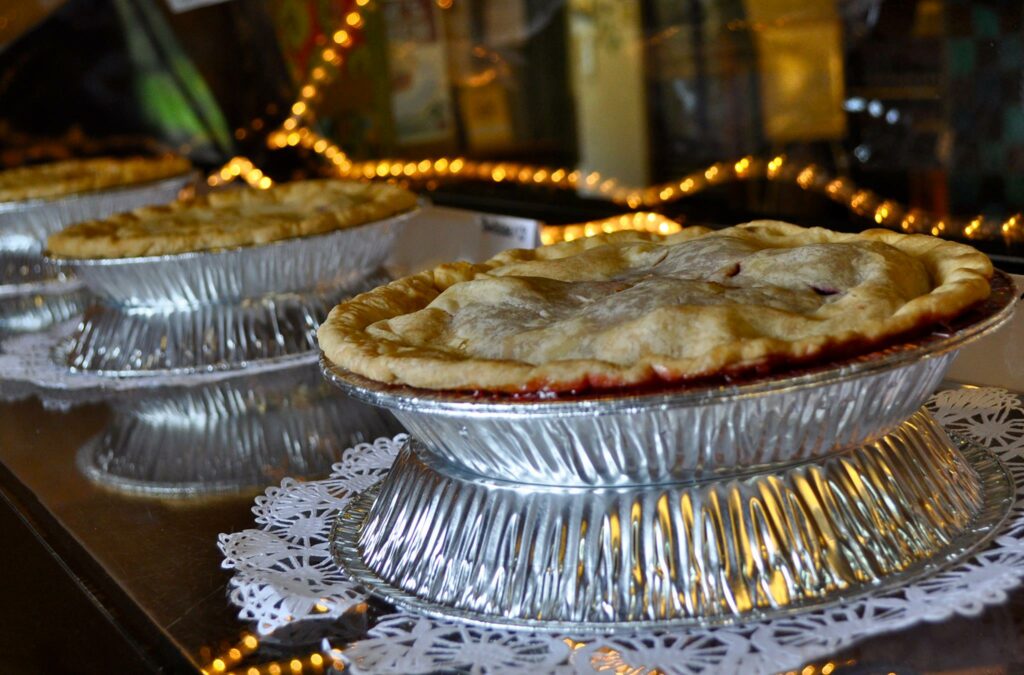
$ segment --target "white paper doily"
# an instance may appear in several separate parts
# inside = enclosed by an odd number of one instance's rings
[[[1024,579],[1024,403],[1015,395],[997,388],[964,389],[939,392],[928,404],[937,419],[948,428],[995,451],[1008,466],[1017,486],[1017,499],[1006,522],[988,547],[957,565],[902,588],[844,604],[773,620],[726,627],[638,633],[577,641],[551,635],[482,628],[400,612],[383,616],[363,639],[337,648],[353,673],[420,673],[456,669],[477,673],[562,672],[659,672],[685,675],[713,672],[778,672],[831,654],[870,636],[901,629],[923,621],[943,621],[955,615],[976,616],[988,606],[1006,601],[1007,593]],[[406,436],[402,435],[349,448],[326,481],[303,483],[287,480],[257,499],[253,509],[259,529],[220,535],[218,544],[225,556],[223,567],[234,570],[229,599],[241,608],[239,617],[255,622],[259,633],[266,634],[297,621],[335,619],[366,598],[365,593],[347,579],[330,557],[329,536],[334,517],[351,496],[365,489],[384,476]]]
[[[263,362],[253,361],[244,367],[209,372],[176,374],[158,373],[121,378],[86,372],[76,372],[56,362],[52,356],[53,349],[64,339],[71,336],[81,319],[77,318],[56,325],[42,331],[7,337],[0,345],[0,401],[16,401],[36,394],[47,408],[66,409],[75,405],[107,399],[113,394],[154,388],[196,386],[293,367],[315,363],[318,357],[316,352]]]

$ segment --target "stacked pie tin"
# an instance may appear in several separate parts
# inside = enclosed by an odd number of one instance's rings
[[[163,203],[174,200],[180,191],[194,180],[194,174],[185,174],[142,184],[57,198],[0,202],[0,332],[20,332],[37,330],[77,315],[85,306],[87,297],[82,284],[43,259],[42,254],[47,237],[72,223],[97,218],[151,204]]]
[[[307,358],[315,348],[315,332],[320,320],[340,299],[380,283],[378,271],[410,213],[320,235],[224,250],[143,257],[53,261],[62,268],[68,267],[96,298],[73,336],[57,350],[69,368],[124,377],[164,372],[193,373],[240,369],[282,359]]]
[[[382,484],[353,501],[338,517],[332,545],[336,561],[368,588],[403,607],[483,624],[569,632],[631,630],[641,627],[726,623],[773,616],[832,603],[895,585],[951,562],[982,543],[1010,509],[1013,488],[1005,470],[990,453],[950,437],[921,406],[940,382],[958,348],[1002,326],[1012,315],[1015,292],[1010,278],[998,273],[990,299],[948,328],[859,357],[742,383],[717,383],[672,390],[529,400],[427,391],[372,382],[321,360],[326,376],[352,397],[391,410],[413,435]]]
[[[91,479],[118,490],[169,496],[243,490],[258,487],[286,475],[302,478],[324,475],[350,444],[401,430],[389,414],[346,399],[320,382],[316,367],[315,329],[331,307],[343,298],[387,280],[380,269],[411,212],[324,234],[215,251],[116,259],[55,259],[47,261],[75,276],[94,298],[75,330],[52,348],[52,358],[68,372],[92,378],[139,382],[135,397],[119,396],[110,425],[79,451],[78,465]]]

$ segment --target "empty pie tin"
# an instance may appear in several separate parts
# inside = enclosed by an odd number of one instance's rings
[[[335,559],[359,584],[403,608],[484,625],[575,633],[717,624],[774,617],[891,588],[957,560],[990,537],[1013,504],[1012,480],[993,454],[964,442],[954,443],[928,413],[923,410],[876,441],[820,460],[727,479],[628,487],[576,487],[533,485],[480,477],[444,460],[411,440],[381,484],[353,499],[337,518],[331,543]]]
[[[148,205],[163,204],[175,200],[183,188],[195,181],[196,173],[191,173],[123,187],[76,194],[57,198],[0,202],[0,250],[20,252],[40,256],[50,235],[73,223],[100,218]]]
[[[182,373],[244,368],[248,363],[293,357],[315,349],[315,330],[332,306],[344,297],[387,281],[376,274],[412,211],[393,217],[319,235],[217,251],[118,259],[52,259],[63,268],[69,268],[98,299],[86,312],[79,330],[55,350],[55,357],[70,368],[122,377],[163,371]]]

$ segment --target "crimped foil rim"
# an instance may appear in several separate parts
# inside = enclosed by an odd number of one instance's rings
[[[134,399],[118,406],[107,425],[84,443],[76,453],[75,465],[87,478],[105,489],[121,493],[170,498],[256,493],[264,489],[272,474],[266,470],[267,455],[251,451],[246,466],[260,468],[228,476],[238,460],[238,443],[258,447],[263,440],[250,433],[238,433],[239,429],[257,429],[276,438],[292,419],[302,435],[312,428],[320,435],[319,441],[298,439],[303,459],[318,453],[326,435],[336,449],[337,459],[348,444],[354,444],[353,433],[371,439],[378,435],[392,435],[400,430],[390,414],[338,396],[318,376],[311,362],[301,367],[255,373],[239,380],[224,380],[199,387],[171,387],[153,395]],[[207,476],[169,477],[161,479],[148,473],[154,465],[144,460],[127,465],[122,458],[126,453],[140,453],[138,433],[128,436],[112,434],[114,425],[124,425],[132,421],[153,420],[155,410],[155,421],[141,423],[158,443],[142,447],[144,459],[157,458],[170,463],[170,459],[196,455],[194,451],[177,451],[175,442],[168,445],[168,437],[183,443],[169,420],[182,421],[190,428],[183,433],[184,439],[192,439],[190,432],[201,426],[209,444],[202,448],[228,463],[228,468],[218,465],[222,473]],[[305,479],[325,476],[332,459],[316,470],[288,465],[280,466],[282,474]],[[193,405],[182,405],[217,389],[225,400],[225,408],[200,400]],[[133,445],[106,445],[112,438],[131,438]],[[239,439],[233,446],[212,442],[225,435]],[[289,459],[296,448],[279,451],[279,460]],[[317,421],[333,425],[327,428],[317,428]],[[305,394],[296,399],[296,393],[306,387]],[[204,416],[212,406],[217,414]],[[103,455],[114,454],[116,461]],[[270,443],[283,448],[288,444]]]
[[[71,277],[62,279],[60,278],[13,284],[0,284],[0,300],[23,295],[58,295],[84,290],[84,284],[79,280]]]
[[[0,285],[0,333],[8,334],[31,333],[71,318],[81,313],[88,301],[88,294],[81,283],[74,279],[52,279],[41,281],[12,285]]]
[[[849,358],[845,363],[815,367],[810,372],[793,375],[779,374],[740,384],[716,384],[685,388],[679,391],[662,391],[630,394],[598,393],[568,399],[530,400],[479,399],[470,393],[451,393],[380,383],[343,369],[332,362],[321,351],[320,364],[325,376],[347,395],[371,404],[399,410],[484,417],[499,414],[505,417],[521,417],[612,414],[649,409],[699,406],[812,388],[862,377],[887,370],[900,368],[956,350],[999,329],[1013,316],[1017,293],[1011,277],[997,270],[995,274],[1002,282],[989,299],[995,306],[984,316],[947,336],[932,336]],[[894,348],[897,350],[874,358],[871,356]]]
[[[75,462],[76,468],[91,482],[107,490],[115,492],[148,497],[169,498],[190,498],[207,496],[259,494],[266,488],[262,485],[241,485],[229,479],[214,481],[184,481],[177,485],[168,485],[152,484],[142,479],[118,477],[110,478],[101,467],[103,462],[100,458],[106,449],[102,444],[102,433],[91,438],[76,451]]]
[[[265,243],[244,245],[203,251],[194,251],[182,253],[118,258],[73,258],[55,257],[48,254],[41,257],[45,262],[61,267],[109,267],[145,265],[160,263],[200,260],[210,260],[212,265],[214,260],[218,256],[258,249],[262,252],[269,252],[292,245],[299,241],[309,244],[343,233],[351,232],[365,226],[387,223],[400,223],[414,216],[420,211],[420,207],[416,206],[409,210],[349,227],[341,228],[322,233],[306,236],[296,236]]]
[[[315,363],[313,351],[239,361],[230,363],[212,364],[205,366],[188,366],[171,368],[140,370],[85,369],[64,365],[65,355],[70,347],[70,338],[65,338],[54,345],[52,352],[55,363],[62,365],[72,374],[82,374],[102,378],[120,380],[146,380],[154,378],[189,376],[196,376],[237,373],[241,375],[265,368],[288,368],[307,363]]]
[[[359,534],[384,483],[383,479],[351,499],[336,515],[329,539],[332,559],[356,582],[374,595],[401,608],[435,618],[453,620],[481,627],[576,635],[617,634],[642,630],[733,625],[779,618],[851,602],[908,584],[947,568],[961,561],[995,538],[1010,512],[1014,502],[1013,480],[1002,460],[989,450],[944,428],[952,441],[978,476],[984,504],[971,522],[953,541],[930,556],[884,578],[876,585],[862,586],[852,593],[839,591],[827,598],[819,598],[778,609],[757,609],[746,612],[741,616],[726,615],[681,619],[602,622],[529,620],[482,614],[433,602],[391,585],[366,565],[358,543]]]
[[[50,207],[66,201],[76,201],[83,198],[102,195],[113,197],[142,189],[156,189],[164,187],[170,187],[177,182],[184,181],[183,186],[187,185],[200,175],[194,170],[183,173],[145,182],[97,190],[83,191],[60,196],[52,199],[34,199],[0,202],[0,213],[4,213]]]

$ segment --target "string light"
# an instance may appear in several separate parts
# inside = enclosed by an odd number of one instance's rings
[[[757,179],[795,183],[803,189],[821,194],[882,226],[907,232],[919,232],[970,239],[989,238],[994,231],[1008,243],[1024,243],[1024,215],[1018,213],[995,228],[986,228],[984,219],[980,217],[967,221],[935,218],[918,210],[910,210],[869,190],[859,189],[848,179],[832,177],[815,164],[798,165],[781,155],[768,160],[748,156],[733,162],[720,162],[677,179],[642,189],[623,187],[613,178],[604,178],[597,172],[581,173],[567,169],[511,163],[479,161],[446,157],[421,160],[412,171],[403,171],[404,176],[412,181],[424,183],[457,176],[464,179],[557,188],[576,188],[580,183],[607,196],[611,201],[632,208],[655,208],[725,182]],[[349,178],[384,177],[395,174],[392,166],[411,167],[411,163],[396,159],[382,159],[360,162],[339,162],[338,176]]]
[[[356,0],[356,7],[347,13],[344,18],[345,27],[334,32],[331,36],[332,45],[325,46],[318,54],[320,61],[312,67],[306,81],[299,86],[300,97],[291,104],[289,116],[284,119],[278,129],[269,133],[266,140],[268,148],[277,149],[301,144],[320,154],[330,153],[329,160],[339,167],[343,167],[347,160],[345,154],[335,145],[325,139],[325,144],[317,146],[316,141],[322,139],[307,128],[313,112],[311,103],[319,99],[321,88],[329,83],[338,72],[338,68],[343,61],[343,53],[356,45],[354,34],[361,30],[365,24],[363,14],[370,6],[369,0]],[[208,183],[214,187],[230,181],[237,174],[224,178],[224,168],[232,168],[232,162],[243,160],[252,166],[248,159],[235,157],[209,176]],[[248,175],[243,176],[251,186],[262,188],[270,187],[271,181],[260,174],[250,181]],[[294,132],[305,128],[305,133],[315,137],[308,145],[303,135],[285,134],[284,132]],[[235,130],[236,139],[243,140],[248,132],[243,128]],[[254,131],[263,127],[263,121],[259,118],[250,125]],[[326,68],[329,63],[333,68]]]
[[[963,231],[964,235],[969,238],[973,238],[981,227],[983,219],[980,215],[970,221]]]
[[[586,188],[632,210],[654,208],[726,182],[759,179],[795,183],[802,189],[819,193],[882,226],[907,232],[926,232],[934,235],[979,239],[1001,238],[1008,244],[1024,243],[1023,215],[1017,214],[1000,224],[988,224],[981,215],[967,221],[950,219],[938,220],[920,212],[910,212],[895,202],[883,199],[870,190],[857,189],[848,179],[832,177],[815,164],[795,165],[782,154],[766,160],[747,155],[733,162],[719,162],[671,181],[642,188],[631,188],[594,172],[583,174],[578,170],[514,163],[478,161],[457,157],[441,157],[419,160],[383,159],[353,162],[338,145],[316,133],[309,125],[320,90],[336,76],[345,53],[356,45],[356,36],[365,25],[364,13],[370,6],[370,0],[356,0],[355,7],[344,16],[343,25],[331,35],[330,42],[318,54],[321,61],[313,66],[307,79],[299,88],[300,97],[290,105],[289,114],[277,129],[267,134],[266,143],[272,149],[301,146],[325,158],[339,177],[360,180],[384,179],[391,182],[420,183],[434,190],[440,180],[455,178],[576,190],[582,181]],[[216,187],[240,177],[253,187],[266,189],[274,183],[245,157],[234,157],[208,177],[209,186]],[[488,57],[488,49],[479,45],[474,52],[481,57]],[[438,5],[445,9],[451,6],[450,0],[439,0]],[[242,140],[248,132],[240,128],[235,135]],[[254,120],[251,129],[262,128],[262,120]]]
[[[225,650],[224,653],[210,659],[208,665],[202,668],[202,672],[209,674],[213,673],[217,674],[224,673],[230,668],[236,665],[255,651],[259,644],[258,638],[248,633],[243,633],[239,642]],[[205,647],[199,651],[209,659],[210,649]]]
[[[217,187],[240,177],[252,187],[259,189],[267,189],[273,185],[273,181],[267,176],[247,158],[237,156],[232,158],[216,172],[209,175],[206,181],[210,187]]]
[[[243,654],[241,658],[229,660],[224,658],[216,658],[207,666],[200,670],[208,675],[220,674],[227,675],[287,675],[285,674],[298,675],[304,673],[323,673],[328,661],[325,655],[330,659],[330,665],[337,670],[344,670],[344,663],[341,659],[341,650],[333,649],[329,652],[314,652],[305,656],[293,658],[286,662],[271,661],[263,664],[254,665],[235,670],[227,670],[235,665],[251,652]]]
[[[619,216],[566,226],[548,225],[542,226],[540,236],[542,244],[547,245],[562,241],[570,241],[581,238],[594,236],[598,234],[630,230],[666,235],[681,231],[683,226],[678,222],[658,213],[650,212],[636,212]]]

